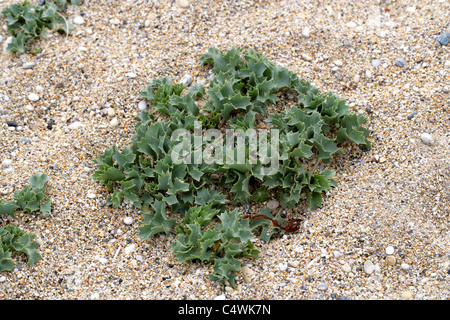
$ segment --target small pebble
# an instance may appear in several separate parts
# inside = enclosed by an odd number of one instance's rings
[[[118,126],[119,123],[117,118],[115,118],[111,120],[110,123],[111,126],[114,127]]]
[[[100,298],[100,295],[97,293],[93,293],[90,297],[91,300],[98,299]]]
[[[111,23],[111,24],[115,25],[119,25],[121,23],[119,19],[117,18],[115,18],[110,21]]]
[[[381,61],[378,59],[373,59],[371,62],[371,63],[374,68],[378,68],[381,64]]]
[[[396,58],[395,61],[395,65],[399,67],[405,67],[406,63],[406,61],[402,58]]]
[[[183,9],[187,9],[189,6],[189,1],[185,0],[179,0],[178,3],[179,7]]]
[[[342,269],[343,271],[348,273],[349,272],[351,271],[351,268],[349,264],[347,263],[345,263],[342,267]]]
[[[401,269],[406,270],[408,270],[410,268],[409,264],[405,263],[402,263],[401,265]]]
[[[4,169],[5,168],[9,167],[12,162],[12,160],[8,159],[6,159],[2,161],[2,165]]]
[[[371,261],[370,260],[366,260],[368,261],[365,261],[364,266],[364,270],[367,274],[371,274],[375,271],[375,267]]]
[[[129,225],[133,224],[134,220],[132,217],[125,217],[123,220],[124,224]]]
[[[412,120],[413,119],[416,114],[417,116],[417,111],[412,111],[410,115],[407,116],[408,121],[409,120]]]
[[[110,108],[107,109],[107,112],[108,116],[113,117],[115,115],[115,111],[114,109],[110,107]]]
[[[423,143],[424,143],[428,145],[429,145],[433,144],[434,140],[432,136],[430,134],[426,133],[422,133],[420,137]]]
[[[27,62],[23,64],[22,68],[25,69],[31,69],[37,64],[34,62]]]
[[[78,25],[84,24],[85,23],[84,18],[80,16],[76,16],[73,20],[74,23]]]
[[[100,262],[103,264],[105,264],[109,261],[105,258],[99,257],[98,260]]]
[[[77,121],[69,125],[69,128],[73,130],[79,129],[84,126],[83,125],[81,122]]]
[[[308,27],[304,27],[306,28],[303,28],[302,32],[302,36],[306,38],[309,38],[310,36],[310,29]]]
[[[92,193],[87,193],[86,197],[90,199],[94,199],[98,196],[96,194]]]
[[[127,246],[124,250],[125,255],[129,255],[131,253],[135,251],[136,247],[136,245],[134,244],[130,244],[132,245]]]
[[[6,121],[6,125],[7,123],[8,127],[12,127],[17,128],[18,126],[18,124],[14,121]]]
[[[336,60],[335,59],[334,64],[339,67],[343,65],[343,62],[340,60]]]
[[[396,260],[394,256],[387,256],[386,258],[386,262],[387,264],[392,266],[396,264]]]
[[[145,100],[143,100],[139,102],[138,106],[139,110],[143,111],[147,109],[147,104]]]
[[[437,42],[441,44],[441,45],[445,45],[446,46],[450,41],[450,34],[449,32],[445,32],[441,34],[437,37]]]
[[[326,284],[322,283],[323,284],[319,284],[317,288],[318,290],[322,291],[326,291],[328,288]]]
[[[402,292],[402,298],[405,300],[410,300],[412,297],[412,295],[410,291],[406,291]]]
[[[33,93],[30,93],[28,96],[28,98],[29,100],[34,102],[39,100],[40,98],[37,94]]]
[[[191,76],[187,74],[183,76],[180,82],[186,87],[191,83],[193,79],[192,80],[192,76]]]
[[[268,200],[267,206],[270,210],[274,210],[278,208],[279,204],[280,203],[276,200],[270,200],[269,202]]]
[[[137,77],[137,74],[132,72],[126,74],[127,77],[132,79]]]
[[[350,28],[354,28],[358,26],[357,25],[356,23],[351,21],[352,22],[347,22],[346,26]]]
[[[391,255],[393,254],[395,250],[394,247],[390,246],[388,246],[387,248],[386,246],[385,252],[386,250],[386,254]]]
[[[301,56],[305,61],[311,61],[312,59],[312,57],[304,53],[302,53]]]

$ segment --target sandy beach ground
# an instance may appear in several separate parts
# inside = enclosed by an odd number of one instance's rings
[[[446,1],[216,1],[89,0],[70,12],[70,19],[81,16],[72,35],[67,37],[52,33],[36,43],[43,51],[37,55],[0,53],[0,164],[0,199],[10,200],[14,192],[23,188],[31,174],[44,171],[49,177],[47,195],[53,199],[52,213],[45,217],[18,212],[15,217],[0,217],[0,227],[11,223],[37,235],[43,260],[30,267],[22,257],[15,257],[15,271],[0,273],[0,299],[273,299],[284,300],[349,299],[353,300],[448,299],[450,295],[450,235],[449,231],[450,185],[450,62],[449,45],[439,44],[438,37],[450,31],[450,3]],[[157,236],[149,241],[141,241],[137,236],[142,214],[128,204],[116,209],[105,206],[107,191],[92,179],[97,156],[115,143],[120,149],[128,145],[133,134],[140,93],[155,77],[170,76],[178,81],[188,73],[195,83],[208,80],[209,72],[197,59],[212,45],[224,50],[237,46],[259,50],[273,62],[287,67],[325,92],[331,91],[346,100],[352,111],[365,114],[373,147],[368,153],[352,147],[337,161],[333,162],[338,186],[325,196],[322,208],[313,211],[305,210],[301,230],[267,243],[256,241],[261,259],[244,261],[249,282],[239,272],[235,289],[208,280],[212,265],[177,262],[169,247],[174,236]],[[0,50],[9,35],[0,27]],[[17,1],[0,0],[0,9]],[[30,93],[38,94],[39,100],[30,102]],[[131,225],[123,223],[125,217],[133,218]],[[18,127],[9,127],[6,121],[15,121]],[[432,137],[430,141],[423,137],[424,132]],[[1,17],[0,26],[7,23]]]

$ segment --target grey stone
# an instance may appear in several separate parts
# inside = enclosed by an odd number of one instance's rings
[[[450,41],[450,34],[449,32],[445,32],[443,33],[437,37],[437,42],[438,42],[442,45],[447,45]]]
[[[406,63],[406,61],[402,58],[396,58],[395,61],[395,65],[399,67],[405,67]]]
[[[326,291],[328,288],[326,284],[322,283],[323,284],[319,284],[317,288],[318,290],[322,291]]]
[[[373,59],[371,63],[374,68],[378,68],[381,64],[381,61],[378,59]]]

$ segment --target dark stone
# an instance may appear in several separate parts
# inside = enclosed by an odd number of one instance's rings
[[[9,127],[13,127],[17,128],[18,126],[18,124],[14,121],[6,121],[6,122]]]
[[[49,130],[52,130],[53,129],[53,125],[55,124],[54,120],[50,120],[47,126],[48,131]]]

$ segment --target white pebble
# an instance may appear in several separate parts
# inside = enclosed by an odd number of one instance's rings
[[[307,27],[305,27],[302,31],[302,36],[306,38],[308,38],[310,35],[310,29]]]
[[[123,222],[127,225],[131,225],[134,221],[135,220],[131,217],[125,217],[123,220]]]
[[[364,264],[364,271],[368,274],[372,274],[374,271],[375,270],[375,266],[373,264],[370,260],[367,260]]]
[[[69,125],[69,128],[73,130],[79,129],[84,126],[83,125],[81,122],[77,121]]]
[[[433,144],[434,139],[433,138],[430,134],[426,133],[422,133],[420,137],[423,143],[430,145]]]
[[[24,63],[22,67],[24,68],[22,69],[31,69],[37,64],[34,62],[28,62]]]
[[[281,263],[280,262],[279,267],[280,271],[286,271],[287,269],[287,264]]]
[[[394,249],[392,246],[388,246],[387,248],[386,246],[385,252],[386,250],[386,254],[391,255],[393,254],[395,250]]]
[[[267,204],[267,205],[270,210],[274,210],[278,208],[279,204],[280,203],[276,200],[270,200]]]
[[[100,295],[97,293],[93,293],[90,297],[90,299],[99,299]]]
[[[349,22],[345,25],[350,28],[354,28],[358,25],[354,22]]]
[[[2,165],[4,169],[5,168],[9,167],[9,165],[13,162],[9,159],[6,159],[2,161]]]
[[[110,107],[110,108],[107,109],[107,112],[108,116],[112,117],[116,114],[115,113],[114,109]]]
[[[407,270],[411,267],[406,263],[402,263],[401,266],[401,267],[403,270]]]
[[[5,276],[1,276],[3,277],[0,277],[0,282],[2,282],[6,281],[7,278]]]
[[[134,250],[135,252],[136,246],[135,244],[132,244],[128,246],[124,249],[124,253],[127,255],[133,252]]]
[[[43,86],[39,85],[37,85],[35,89],[40,92],[44,92],[45,88]]]
[[[141,110],[142,111],[147,109],[147,104],[145,100],[143,100],[139,102],[138,106],[139,110]]]
[[[186,87],[187,86],[191,83],[193,79],[191,78],[193,77],[188,74],[187,74],[183,76],[180,82]]]
[[[120,20],[117,18],[115,18],[110,21],[111,23],[112,24],[116,25],[120,24]]]
[[[185,0],[179,0],[178,3],[179,6],[183,9],[187,9],[189,6],[189,1]]]
[[[132,72],[126,74],[127,77],[132,79],[137,77],[137,74]]]
[[[112,127],[116,127],[119,123],[117,118],[115,118],[111,120],[110,124]]]
[[[109,261],[105,258],[100,257],[99,259],[98,257],[98,261],[104,264],[105,264]]]
[[[342,67],[343,63],[341,60],[335,60],[334,63],[335,65],[340,67],[341,65]]]
[[[376,68],[380,66],[381,65],[381,61],[378,59],[373,59],[371,63],[374,68]]]
[[[84,24],[85,23],[84,18],[80,16],[76,16],[73,20],[74,23],[78,25]]]
[[[222,294],[217,296],[213,299],[216,300],[226,300],[226,298],[224,294]]]
[[[311,61],[312,59],[312,57],[304,53],[302,53],[301,56],[305,61]]]
[[[4,171],[5,174],[9,174],[13,173],[13,169],[11,168],[8,168],[4,169]]]
[[[351,268],[349,264],[347,263],[345,263],[342,267],[342,269],[343,271],[348,273],[349,272],[351,271]]]
[[[28,99],[31,101],[38,101],[40,98],[37,94],[33,93],[31,93],[28,95]]]

